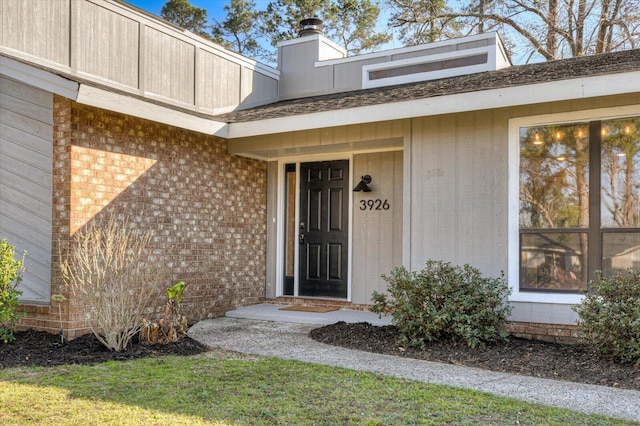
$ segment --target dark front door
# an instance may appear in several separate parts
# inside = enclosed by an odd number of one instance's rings
[[[299,255],[300,262],[299,285],[299,296],[347,298],[348,238],[348,230],[349,162],[345,160],[321,162],[302,163],[300,167],[300,192]]]

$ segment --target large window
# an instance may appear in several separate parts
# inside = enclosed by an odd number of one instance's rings
[[[520,156],[519,224],[520,232],[520,291],[553,291],[576,292],[587,290],[589,280],[593,278],[597,269],[609,273],[640,267],[640,116],[621,119],[526,127],[519,128]]]

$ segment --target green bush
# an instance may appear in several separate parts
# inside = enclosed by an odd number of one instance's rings
[[[23,314],[16,309],[19,304],[18,298],[23,293],[17,289],[18,284],[20,283],[23,269],[23,260],[15,260],[15,247],[10,245],[5,238],[0,241],[0,340],[6,343],[14,340],[13,332],[16,323]]]
[[[594,293],[586,295],[581,304],[572,308],[579,314],[578,328],[589,345],[603,355],[612,356],[619,361],[625,363],[632,362],[640,365],[640,270],[629,270],[625,273],[621,273],[608,277],[604,277],[600,274],[598,282],[592,284]]]
[[[423,349],[428,341],[447,339],[460,340],[472,347],[483,346],[488,342],[506,340],[507,334],[500,329],[507,321],[512,308],[504,303],[510,291],[504,278],[483,278],[478,270],[468,265],[461,267],[440,261],[428,261],[425,268],[418,272],[409,272],[403,267],[394,269],[389,276],[383,275],[383,279],[389,283],[388,291],[389,296],[374,291],[372,311],[379,314],[392,314],[394,324],[398,327],[403,344]]]

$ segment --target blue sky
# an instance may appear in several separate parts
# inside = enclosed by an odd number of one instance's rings
[[[226,17],[226,13],[223,9],[225,5],[229,3],[229,0],[190,0],[190,4],[197,7],[203,8],[207,10],[207,17],[210,24],[215,19],[222,22]],[[160,16],[160,12],[167,0],[123,0],[154,15]],[[395,39],[390,42],[380,47],[379,51],[403,46]],[[264,10],[272,0],[254,0],[258,10]],[[383,31],[387,30],[386,26],[387,18],[383,16],[378,23],[378,31]]]
[[[227,16],[223,9],[224,6],[230,2],[227,0],[190,0],[190,3],[194,6],[206,9],[209,20],[210,21],[214,18],[221,21]],[[160,12],[167,0],[124,0],[124,1],[153,14],[160,16]],[[255,2],[258,9],[265,9],[270,0],[256,0]]]

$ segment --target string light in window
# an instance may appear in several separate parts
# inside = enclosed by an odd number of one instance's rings
[[[541,138],[539,133],[535,133],[534,136],[533,144],[538,146],[543,144],[544,142]]]

